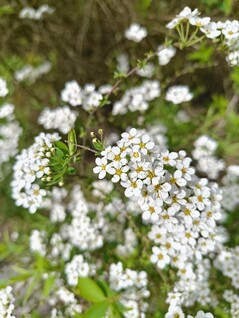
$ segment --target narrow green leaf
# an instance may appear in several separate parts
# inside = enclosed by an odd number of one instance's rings
[[[49,275],[47,279],[45,280],[43,288],[43,295],[44,297],[48,297],[48,296],[50,293],[54,285],[55,281],[55,276],[53,275]]]
[[[14,283],[22,281],[26,281],[30,276],[31,278],[32,273],[28,273],[26,274],[22,274],[15,276],[11,277],[9,280],[10,284],[14,284]]]
[[[33,293],[33,292],[36,287],[40,282],[41,278],[42,277],[38,275],[40,274],[36,274],[33,278],[32,280],[27,287],[26,292],[25,290],[23,302],[25,304],[29,298],[30,298]]]
[[[222,6],[223,10],[226,15],[228,15],[232,12],[233,0],[224,0]]]
[[[97,283],[103,291],[106,297],[107,297],[111,296],[115,294],[110,288],[106,282],[102,280],[98,280]]]
[[[105,297],[104,293],[97,283],[92,280],[91,278],[85,277],[80,277],[78,280],[78,284],[77,286],[79,295],[86,300],[87,300],[94,303],[103,301],[103,300],[107,298]]]
[[[69,151],[69,155],[72,156],[74,155],[77,149],[77,142],[75,130],[72,128],[68,134],[68,143]]]
[[[103,302],[99,302],[91,306],[88,310],[83,316],[85,318],[103,318],[105,315],[109,306],[108,302],[104,301]]]
[[[16,266],[12,266],[12,269],[16,272],[20,274],[29,274],[29,271],[23,268]]]

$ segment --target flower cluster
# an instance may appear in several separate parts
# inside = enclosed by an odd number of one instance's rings
[[[0,119],[5,122],[1,124],[0,129],[0,146],[1,150],[0,157],[0,175],[1,177],[3,173],[2,170],[2,164],[8,162],[11,157],[15,156],[18,151],[18,144],[20,136],[22,132],[22,129],[19,124],[16,120],[14,114],[14,105],[5,103],[0,107]]]
[[[49,165],[51,157],[55,150],[54,146],[54,142],[60,139],[58,133],[50,134],[41,133],[39,136],[35,137],[35,142],[28,149],[24,149],[16,158],[16,162],[13,168],[14,171],[12,184],[12,196],[16,202],[16,206],[22,206],[29,209],[30,213],[35,213],[37,209],[42,205],[43,197],[47,194],[46,190],[42,189],[39,184],[42,181],[48,180],[49,182],[51,179],[51,171]]]
[[[0,318],[14,318],[16,317],[12,315],[12,313],[14,309],[14,304],[13,304],[15,300],[13,295],[12,292],[12,288],[9,286],[3,289],[0,289]]]
[[[149,297],[150,293],[147,287],[148,282],[147,273],[144,271],[139,272],[129,269],[123,269],[123,265],[120,261],[116,264],[111,264],[109,270],[109,278],[110,286],[113,290],[117,291],[121,291],[121,296],[120,301],[125,307],[130,308],[124,314],[124,318],[130,318],[145,317],[144,314],[147,311],[148,305],[143,299]]]
[[[239,182],[238,184],[239,176],[239,166],[237,165],[231,165],[227,167],[226,174],[223,178],[222,195],[223,195],[222,204],[223,208],[228,211],[233,211],[239,204]]]
[[[51,62],[47,61],[44,62],[36,67],[31,66],[33,65],[28,64],[26,65],[22,68],[16,71],[14,75],[15,79],[19,82],[26,81],[33,83],[40,77],[50,72],[52,66]]]
[[[97,167],[93,168],[95,173],[99,173],[99,178],[103,180],[108,172],[113,183],[120,182],[125,189],[125,197],[136,197],[142,210],[142,218],[144,222],[154,224],[149,235],[150,239],[155,243],[151,260],[159,268],[163,268],[170,263],[179,268],[184,265],[195,256],[199,259],[204,255],[215,250],[217,245],[216,232],[216,220],[220,219],[220,206],[221,194],[216,184],[210,184],[206,178],[200,179],[195,175],[195,171],[190,165],[191,160],[183,150],[178,153],[165,150],[158,153],[158,147],[152,142],[147,134],[140,134],[134,127],[127,133],[123,133],[121,140],[117,142],[117,146],[108,147],[101,153],[103,157],[96,159]],[[155,244],[161,244],[160,248]]]
[[[142,77],[151,78],[153,76],[155,69],[155,67],[153,63],[148,62],[148,63],[141,68],[136,71],[136,74]]]
[[[200,179],[196,176],[194,168],[190,167],[191,160],[184,151],[173,152],[157,147],[147,134],[138,131],[133,128],[128,133],[122,133],[122,139],[117,142],[117,146],[108,147],[101,153],[103,157],[95,159],[98,166],[94,168],[94,172],[99,174],[100,179],[106,178],[106,172],[110,175],[113,183],[120,182],[125,189],[125,196],[131,199],[135,197],[140,206],[143,221],[148,224],[153,224],[148,236],[153,243],[152,254],[150,259],[160,270],[169,265],[176,267],[179,280],[175,286],[173,295],[177,294],[176,301],[174,295],[169,302],[170,306],[167,317],[174,317],[172,312],[180,311],[182,305],[191,306],[197,301],[204,304],[214,301],[210,296],[210,290],[208,281],[210,264],[203,257],[217,250],[226,239],[225,233],[216,225],[216,221],[221,218],[220,204],[221,194],[217,185],[209,183],[206,178]],[[195,260],[197,260],[197,270],[194,269]]]
[[[239,289],[239,274],[238,270],[239,262],[239,246],[236,247],[227,249],[225,248],[221,250],[219,255],[218,256],[215,260],[215,267],[222,271],[223,275],[230,278],[231,279],[231,283],[234,288]]]
[[[157,52],[158,60],[160,65],[167,65],[175,55],[176,53],[176,49],[174,47],[170,46],[167,47],[163,45],[160,45],[158,48],[158,54]]]
[[[136,23],[132,23],[129,28],[125,31],[125,37],[129,40],[131,40],[138,43],[139,42],[144,38],[147,36],[147,32],[146,28],[143,27]]]
[[[226,45],[228,49],[228,53],[227,60],[231,65],[238,65],[239,61],[238,57],[239,55],[239,48],[238,44],[239,34],[239,21],[237,20],[229,21],[231,20],[221,21],[211,21],[211,17],[205,17],[201,18],[198,9],[191,10],[189,7],[185,7],[174,19],[167,24],[167,28],[171,29],[175,28],[179,30],[179,26],[185,23],[191,26],[196,27],[196,34],[199,29],[207,38],[212,39],[217,38],[221,36],[225,45]]]
[[[124,237],[125,239],[124,244],[119,244],[117,247],[116,252],[119,256],[123,257],[127,257],[130,256],[138,244],[136,235],[132,229],[130,228],[126,228],[128,229],[124,230]]]
[[[209,282],[211,265],[209,259],[202,259],[204,260],[193,262],[189,262],[184,265],[181,264],[177,274],[179,276],[179,280],[175,284],[172,291],[168,293],[168,296],[166,301],[169,305],[168,313],[169,313],[177,309],[181,309],[183,307],[181,306],[190,307],[194,306],[196,302],[203,306],[209,305],[215,307],[218,303],[211,291]]]
[[[46,250],[46,243],[44,242],[46,239],[46,233],[45,231],[33,230],[29,238],[29,243],[30,251],[34,253],[38,253],[43,256],[45,256],[47,251]]]
[[[90,251],[102,247],[103,243],[103,238],[100,231],[103,226],[102,221],[98,223],[97,221],[92,222],[88,214],[90,211],[90,204],[87,203],[79,186],[75,186],[71,193],[71,199],[67,207],[70,212],[72,216],[71,223],[68,225],[64,223],[61,229],[62,236],[70,242],[74,246],[82,250],[86,250]]]
[[[67,190],[63,188],[54,187],[53,190],[48,192],[48,197],[44,198],[40,207],[50,210],[50,219],[52,223],[59,223],[60,225],[59,232],[55,232],[49,240],[47,244],[46,234],[44,231],[39,232],[38,230],[34,230],[31,235],[30,242],[30,247],[31,251],[37,252],[47,257],[52,260],[58,259],[61,257],[65,260],[69,260],[71,249],[74,247],[82,251],[92,251],[103,246],[103,238],[101,231],[104,225],[104,220],[100,218],[93,220],[87,214],[96,207],[86,201],[80,188],[80,186],[74,186],[69,195]],[[68,215],[69,221],[65,222],[66,215]],[[46,246],[49,245],[48,251],[46,251]]]
[[[122,73],[126,73],[125,74],[129,71],[130,66],[129,65],[129,59],[127,53],[122,53],[117,56],[117,71]]]
[[[166,314],[165,317],[166,318],[176,318],[174,317],[180,318],[184,318],[186,317],[181,308],[180,307],[176,307],[178,308],[175,308],[171,311]],[[192,315],[187,315],[187,318],[213,318],[214,316],[210,313],[205,313],[205,312],[201,310],[197,312],[196,316],[193,317]]]
[[[64,188],[53,187],[48,195],[44,200],[42,204],[42,208],[47,209],[49,210],[51,223],[55,223],[62,222],[65,220],[67,213],[67,208],[65,204],[64,205],[64,200],[67,196],[68,195],[68,191]]]
[[[237,318],[239,315],[239,298],[238,294],[233,293],[233,291],[231,290],[226,290],[223,295],[223,296],[226,301],[230,303],[231,308],[230,309],[230,313],[232,318]]]
[[[94,84],[86,84],[84,88],[82,89],[76,81],[70,81],[65,84],[65,88],[62,90],[61,95],[61,99],[65,102],[69,103],[72,106],[78,106],[82,105],[82,108],[86,111],[91,111],[94,109],[99,107],[101,102],[103,98],[103,94],[107,94],[111,89],[111,85],[105,85],[101,86],[97,91]]]
[[[55,295],[50,297],[49,302],[49,304],[55,307],[51,310],[51,314],[50,318],[69,317],[73,317],[77,314],[78,314],[82,313],[83,309],[82,310],[82,305],[78,304],[77,300],[75,297],[74,293],[70,292],[65,286],[60,285],[58,289],[56,290]],[[58,304],[64,305],[65,310],[64,315],[62,311],[62,310],[57,308]]]
[[[8,90],[6,81],[2,78],[0,76],[0,97],[4,97],[8,94],[9,90]]]
[[[189,90],[188,86],[178,85],[180,86],[173,86],[168,89],[166,93],[165,99],[168,101],[172,102],[174,104],[181,104],[181,103],[190,101],[193,97],[193,95]]]
[[[53,14],[55,10],[47,4],[43,4],[45,5],[41,5],[38,9],[31,8],[33,7],[24,7],[19,13],[19,18],[21,19],[25,19],[27,18],[33,20],[41,20],[46,13],[49,14]]]
[[[218,145],[216,141],[208,136],[205,135],[201,135],[194,143],[194,147],[195,147],[192,153],[194,159],[197,160],[197,169],[202,172],[206,174],[210,179],[217,179],[219,175],[220,172],[224,170],[225,166],[225,164],[224,160],[220,159],[218,159],[215,155]]]
[[[81,255],[75,255],[70,263],[67,263],[65,268],[65,272],[68,284],[68,285],[72,286],[76,286],[78,282],[78,278],[81,277],[85,277],[89,276],[94,273],[94,267],[91,268],[88,262],[85,262],[84,257]]]
[[[120,114],[121,115],[126,114],[129,109],[132,112],[136,111],[140,111],[143,112],[148,109],[149,105],[149,101],[151,101],[160,96],[161,91],[160,90],[160,84],[159,82],[155,80],[155,81],[146,80],[140,86],[132,88],[126,91],[122,98],[118,101],[114,103],[112,113],[115,116]]]
[[[42,125],[46,129],[57,129],[64,134],[67,134],[74,126],[74,124],[77,118],[77,114],[76,112],[71,110],[68,106],[63,106],[52,110],[48,108],[45,108],[40,115],[38,119],[38,123]]]

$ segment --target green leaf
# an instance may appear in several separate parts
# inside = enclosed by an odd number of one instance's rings
[[[232,10],[233,0],[224,0],[222,6],[222,8],[225,14],[228,15],[232,12]]]
[[[68,143],[69,151],[69,155],[72,156],[74,155],[77,149],[77,143],[76,134],[74,128],[73,128],[69,131],[68,136]]]
[[[106,297],[113,296],[115,294],[110,288],[106,282],[102,280],[98,280],[97,283],[103,291]]]
[[[117,310],[117,311],[123,315],[124,312],[129,310],[130,309],[124,306],[124,305],[119,302],[118,302],[114,304],[114,306]]]
[[[199,49],[198,50],[193,52],[189,54],[188,55],[189,60],[203,62],[201,63],[206,63],[210,61],[212,57],[213,52],[213,48],[211,46],[207,46],[204,42],[203,44],[201,44]]]
[[[28,274],[29,272],[29,271],[23,268],[16,266],[12,266],[12,269],[16,272],[20,274]]]
[[[226,318],[230,318],[231,316],[225,312],[226,311],[218,307],[216,309],[215,307],[214,313],[216,317]]]
[[[150,6],[152,2],[152,0],[139,0],[136,5],[137,5],[137,9],[143,11],[147,10]]]
[[[103,143],[98,139],[96,138],[92,140],[93,145],[96,150],[100,151],[100,152],[104,150],[104,148]]]
[[[70,153],[69,152],[69,149],[68,148],[64,143],[60,141],[56,141],[55,143],[54,141],[54,145],[61,150],[66,154]]]
[[[91,306],[88,310],[83,316],[85,318],[103,318],[105,315],[109,306],[109,303],[105,301],[101,302],[99,302]]]
[[[41,277],[38,272],[33,278],[29,285],[27,287],[26,291],[24,292],[24,296],[23,303],[25,304],[30,297],[32,296],[33,292],[37,285],[39,285],[41,280]]]
[[[1,6],[0,9],[0,16],[3,15],[12,14],[14,11],[13,7],[9,5],[4,5],[6,6]]]
[[[114,78],[117,79],[121,79],[126,78],[127,74],[123,72],[121,72],[115,71],[114,74]]]
[[[69,167],[67,171],[69,174],[74,175],[76,173],[76,169],[72,167]]]
[[[55,281],[55,276],[53,275],[49,275],[45,281],[44,282],[43,291],[43,295],[45,298],[48,297],[48,296],[50,293],[54,285]]]
[[[85,277],[80,277],[78,280],[78,282],[77,289],[80,296],[86,300],[87,300],[94,303],[103,301],[103,300],[107,298],[105,297],[104,293],[97,283],[92,280],[91,278]]]
[[[64,154],[63,151],[58,148],[56,148],[55,155],[55,156],[60,158],[64,158]]]

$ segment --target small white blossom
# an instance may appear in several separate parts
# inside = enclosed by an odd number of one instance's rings
[[[125,37],[129,40],[131,40],[135,42],[139,42],[144,38],[147,36],[147,30],[143,27],[136,23],[132,23],[129,28],[125,31]]]

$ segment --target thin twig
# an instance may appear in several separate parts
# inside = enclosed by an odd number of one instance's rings
[[[121,78],[117,81],[116,82],[113,86],[111,90],[105,95],[106,99],[109,98],[109,97],[118,87],[124,80],[134,74],[139,68],[140,67],[136,66],[127,73],[126,74],[125,76]],[[151,54],[145,59],[145,63],[146,63],[151,59],[157,55],[159,51],[158,51],[156,52],[155,52]]]
[[[95,153],[96,153],[98,152],[88,147],[81,145],[75,144],[66,140],[65,141],[65,142],[70,143],[78,147],[89,151]]]

